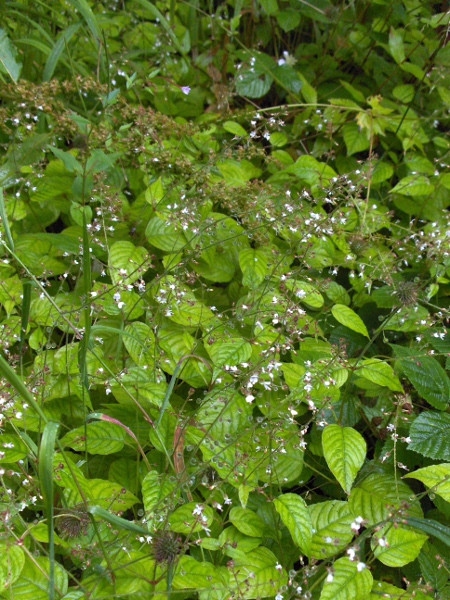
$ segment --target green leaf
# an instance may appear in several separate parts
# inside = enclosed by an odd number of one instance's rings
[[[405,516],[424,517],[419,502],[411,503],[411,490],[404,482],[396,480],[393,476],[382,473],[373,473],[352,489],[349,499],[350,508],[355,517],[360,516],[367,520],[369,525],[375,525],[387,519],[392,508],[399,509],[402,503],[408,505]]]
[[[25,562],[25,554],[23,549],[14,543],[1,542],[0,545],[0,594],[4,587],[9,588],[19,577],[23,569]]]
[[[5,463],[14,463],[26,457],[28,453],[28,449],[26,444],[22,438],[18,435],[14,434],[2,433],[0,440],[0,464]]]
[[[366,326],[362,320],[353,310],[346,306],[342,304],[336,304],[332,307],[331,311],[335,319],[340,323],[346,327],[369,338],[370,337]]]
[[[275,596],[283,586],[287,584],[287,575],[284,569],[277,569],[278,562],[276,557],[268,548],[260,547],[252,551],[235,559],[229,568],[230,574],[229,590],[236,596],[244,600],[248,600]],[[252,576],[248,577],[251,572]]]
[[[408,446],[408,450],[413,450],[427,457],[442,460],[450,460],[450,414],[430,411],[423,411],[414,421],[411,426],[409,436],[412,439]]]
[[[312,529],[311,518],[305,501],[297,494],[288,493],[281,495],[274,500],[274,505],[284,524],[288,529],[294,542],[302,551],[305,555],[309,556],[311,551]]]
[[[222,367],[225,365],[236,366],[240,363],[245,362],[249,359],[252,353],[252,346],[242,338],[229,338],[227,341],[223,340],[219,340],[210,345],[205,342],[205,347],[215,366]]]
[[[371,590],[373,582],[373,578],[371,572],[366,566],[360,567],[360,563],[350,561],[346,556],[335,561],[333,568],[333,580],[325,582],[320,596],[320,600],[366,600]]]
[[[294,280],[288,280],[286,283],[286,287],[294,292],[295,296],[305,305],[313,309],[318,309],[322,308],[324,301],[322,294],[318,291],[316,287],[311,284],[304,281]]]
[[[244,248],[239,254],[239,262],[243,275],[243,285],[253,288],[256,287],[263,282],[268,270],[268,263],[267,258],[264,252],[250,248]]]
[[[245,71],[239,72],[236,84],[236,90],[239,95],[250,98],[255,98],[255,99],[263,97],[270,89],[273,82],[273,77],[267,73],[252,72],[251,70],[243,70]]]
[[[156,353],[155,340],[155,336],[152,330],[147,324],[137,321],[128,324],[124,330],[126,334],[123,338],[123,342],[130,356],[136,364],[143,367],[150,368],[154,365]]]
[[[433,488],[432,492],[437,494],[449,503],[450,499],[450,463],[443,463],[419,469],[411,473],[407,474],[403,477],[417,479],[423,483],[429,488]]]
[[[427,196],[434,192],[435,187],[425,175],[414,175],[405,177],[399,181],[395,187],[390,192],[414,197],[419,196]]]
[[[342,427],[338,425],[328,425],[323,431],[322,440],[324,456],[330,469],[346,493],[349,494],[357,474],[364,462],[367,450],[366,443],[363,437],[355,429],[348,427]]]
[[[63,437],[60,441],[63,447],[69,447],[76,451],[86,451],[91,454],[106,455],[121,451],[123,449],[126,433],[120,426],[109,422],[93,422],[71,431]]]
[[[179,507],[170,515],[169,520],[170,529],[175,532],[189,535],[196,532],[200,532],[211,526],[214,516],[212,508],[206,505],[194,502],[190,502]]]
[[[278,11],[279,10],[277,0],[259,0],[259,3],[262,7],[267,15],[272,15]]]
[[[436,359],[430,356],[418,355],[417,351],[406,347],[401,346],[391,345],[395,355],[399,360],[400,365],[403,371],[420,395],[435,408],[440,410],[444,410],[448,407],[450,400],[450,380],[445,371]]]
[[[403,39],[403,32],[400,30],[395,30],[392,26],[389,33],[389,49],[392,56],[397,64],[402,63],[405,59],[405,53]]]
[[[282,30],[286,33],[296,28],[300,24],[301,18],[300,12],[294,8],[287,8],[284,10],[280,11],[275,15],[278,23]]]
[[[357,374],[372,382],[380,386],[384,386],[393,391],[400,392],[404,391],[402,386],[398,378],[389,364],[381,360],[373,358],[374,359],[366,359],[359,362],[361,368],[357,370]]]
[[[230,512],[230,520],[236,528],[242,533],[251,537],[263,537],[264,533],[266,527],[263,520],[254,512],[248,508],[242,508],[238,506],[234,506]]]
[[[430,585],[435,590],[438,592],[442,592],[447,583],[448,578],[448,574],[443,571],[439,555],[438,548],[428,541],[423,546],[420,552],[418,559],[420,566],[422,575],[426,584]]]
[[[31,558],[27,555],[20,575],[8,591],[8,596],[17,600],[49,600],[49,595],[50,591],[49,584],[49,578],[50,562],[48,558],[40,556]],[[68,591],[68,575],[62,566],[57,563],[55,565],[55,589],[63,595]]]
[[[351,511],[348,503],[343,501],[331,500],[307,506],[311,516],[313,536],[312,536],[310,557],[320,560],[334,556],[341,553],[344,548],[350,543],[354,535],[351,528],[351,525],[355,518]]]
[[[111,279],[114,284],[122,283],[124,285],[129,285],[142,278],[148,268],[150,263],[148,251],[143,246],[136,247],[133,243],[126,241],[117,241],[109,248],[109,272]]]
[[[4,69],[16,84],[18,80],[21,72],[22,64],[17,61],[17,53],[15,48],[11,42],[5,30],[0,28],[0,63]]]
[[[375,556],[380,562],[389,567],[401,567],[411,562],[417,558],[423,545],[427,541],[427,536],[405,528],[400,525],[395,527],[391,523],[384,528],[378,531],[376,536],[372,537],[371,545]],[[387,543],[381,546],[377,540],[382,537]]]
[[[157,471],[150,471],[144,478],[142,482],[142,493],[144,506],[146,514],[146,519],[149,520],[156,511],[162,511],[164,507],[173,502],[176,496],[175,492],[177,486],[175,481],[171,481],[163,474],[158,474]]]
[[[199,562],[189,555],[182,556],[177,565],[173,581],[173,587],[178,590],[189,589],[201,590],[208,589],[220,589],[226,587],[228,582],[227,573],[211,563],[206,561]]]
[[[145,232],[146,238],[150,244],[164,251],[173,253],[184,248],[187,244],[183,231],[168,223],[163,219],[159,217],[153,217],[148,223]]]
[[[227,121],[223,123],[223,127],[227,132],[231,133],[236,136],[246,138],[248,137],[248,134],[246,130],[238,123],[234,121]]]
[[[411,527],[428,535],[436,538],[443,542],[446,546],[450,547],[450,528],[434,520],[430,519],[420,519],[412,517],[408,517],[404,522]]]
[[[344,140],[347,150],[347,156],[351,156],[354,154],[368,150],[370,146],[370,140],[367,136],[363,130],[362,132],[356,123],[351,123],[343,126],[343,136]]]

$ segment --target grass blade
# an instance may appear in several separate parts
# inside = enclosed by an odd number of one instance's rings
[[[9,246],[9,249],[14,252],[14,243],[9,226],[8,217],[7,219],[6,209],[4,201],[3,188],[0,187],[0,218],[3,224],[7,241]]]
[[[149,534],[148,530],[145,529],[138,525],[133,522],[129,521],[111,513],[105,509],[101,507],[97,506],[91,506],[88,510],[89,513],[102,519],[119,528],[137,533],[148,536]]]
[[[53,485],[53,459],[55,444],[59,428],[59,423],[50,421],[45,426],[40,446],[38,471],[39,475],[41,493],[43,497],[47,523],[49,542],[49,558],[50,562],[49,579],[49,600],[54,600],[55,594],[55,567],[54,544],[54,520]]]
[[[62,35],[58,39],[53,48],[51,53],[48,57],[45,66],[43,76],[43,82],[47,82],[52,79],[54,72],[64,50],[74,35],[83,24],[80,22],[72,25],[66,29]]]
[[[100,46],[101,42],[101,31],[95,16],[91,8],[86,0],[67,0],[76,10],[78,10],[83,17],[98,46]]]

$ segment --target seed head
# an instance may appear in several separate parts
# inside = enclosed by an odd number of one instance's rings
[[[181,552],[181,547],[180,538],[176,537],[171,531],[159,531],[153,536],[152,547],[153,555],[157,563],[161,564],[165,563],[170,564],[174,563]]]

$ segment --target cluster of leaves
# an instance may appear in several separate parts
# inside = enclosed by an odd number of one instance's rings
[[[0,598],[133,598],[174,595],[203,600],[254,598],[342,600],[450,598],[450,443],[450,337],[447,331],[450,304],[449,123],[450,45],[445,44],[450,15],[426,0],[338,2],[238,1],[217,4],[135,1],[94,3],[73,0],[33,5],[7,2],[0,38],[0,77],[4,79],[0,126],[0,233],[1,517]]]

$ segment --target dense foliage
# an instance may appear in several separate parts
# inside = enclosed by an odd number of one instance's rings
[[[46,3],[5,0],[0,35],[0,177],[1,501],[0,599],[195,598],[213,600],[268,598],[338,600],[450,598],[450,334],[450,201],[449,144],[450,75],[449,12],[432,0],[231,0],[220,2],[50,0]]]

